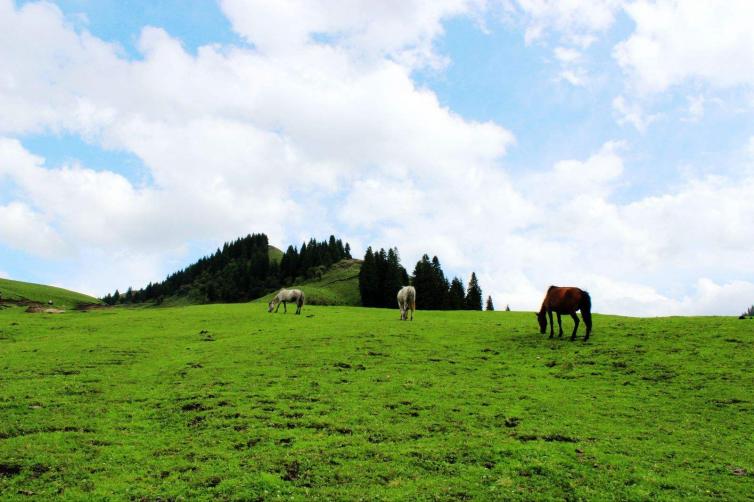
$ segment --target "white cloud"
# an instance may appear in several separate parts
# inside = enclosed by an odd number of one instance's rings
[[[698,95],[694,96],[687,96],[688,108],[688,120],[693,122],[697,122],[702,119],[704,113],[706,98],[702,95]]]
[[[45,258],[63,258],[68,254],[68,250],[63,240],[58,234],[45,220],[43,216],[22,203],[14,202],[0,207],[0,241],[12,248],[30,253]]]
[[[622,4],[622,0],[571,0],[567,1],[553,0],[513,0],[504,3],[506,11],[522,21],[525,27],[525,41],[527,45],[538,42],[544,43],[553,38],[557,44],[552,53],[560,66],[557,79],[578,87],[588,86],[593,80],[587,69],[588,61],[584,53],[605,32],[614,24],[615,16]]]
[[[614,52],[615,58],[632,79],[637,88],[643,92],[660,92],[690,80],[700,80],[718,88],[754,84],[754,33],[751,29],[751,20],[754,16],[754,3],[748,0],[731,0],[723,3],[712,0],[682,1],[672,0],[650,1],[640,0],[626,5],[625,9],[636,25],[635,30],[627,40],[617,45]]]
[[[220,0],[221,7],[230,20],[235,30],[264,53],[277,57],[296,57],[300,49],[315,42],[355,52],[368,59],[388,56],[413,66],[419,64],[441,64],[442,60],[433,51],[431,42],[443,32],[442,21],[447,18],[477,10],[485,3],[479,0],[394,1],[376,2],[361,0],[344,3],[332,0],[270,2],[255,0]]]
[[[635,102],[630,104],[621,94],[613,99],[612,104],[613,109],[618,115],[617,122],[622,125],[627,123],[632,125],[641,133],[645,133],[649,125],[657,120],[661,116],[659,113],[651,114],[644,111],[641,105]]]
[[[563,34],[566,40],[583,48],[588,47],[595,39],[593,34],[605,31],[614,23],[615,15],[623,2],[619,0],[571,0],[567,1],[557,0],[515,0],[515,6],[526,18],[527,25],[525,39],[530,43],[543,37],[548,30],[553,30]]]
[[[221,242],[249,232],[265,231],[275,243],[286,244],[313,235],[343,234],[359,253],[361,244],[399,247],[409,270],[424,251],[439,255],[448,271],[474,269],[499,306],[535,309],[549,283],[581,285],[591,290],[600,310],[630,313],[699,312],[726,307],[722,301],[747,292],[748,283],[734,274],[748,266],[753,240],[746,231],[754,209],[747,200],[754,187],[754,179],[692,179],[669,194],[618,203],[613,196],[625,181],[624,143],[612,140],[584,159],[564,159],[536,175],[513,180],[504,168],[503,157],[516,140],[511,132],[496,123],[468,121],[442,105],[431,91],[417,87],[411,76],[417,65],[438,63],[431,44],[442,32],[442,20],[484,8],[480,2],[400,3],[390,8],[370,2],[332,10],[327,2],[250,3],[227,0],[221,4],[236,30],[255,47],[204,46],[192,55],[160,28],[145,28],[137,42],[144,58],[130,61],[118,47],[69,26],[54,5],[29,3],[17,9],[7,0],[0,0],[0,51],[0,58],[8,63],[0,89],[0,175],[20,195],[2,209],[13,217],[0,222],[2,244],[35,253],[69,252],[76,272],[65,278],[70,287],[99,295],[118,287],[139,286],[183,265],[187,242]],[[81,136],[94,145],[129,152],[141,159],[151,182],[138,186],[119,174],[74,163],[50,166],[14,138],[35,131],[60,131]],[[554,52],[564,71],[577,71],[590,37],[611,25],[617,2],[604,2],[589,10],[585,2],[521,2],[533,25],[568,33]],[[621,97],[613,106],[625,121],[641,129],[655,119]],[[577,85],[587,76],[578,72],[562,76]],[[698,284],[694,294],[676,293],[689,284]],[[660,292],[668,282],[674,294]]]

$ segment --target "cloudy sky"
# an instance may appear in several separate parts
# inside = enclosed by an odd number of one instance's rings
[[[596,311],[631,315],[738,314],[754,302],[754,2],[747,0],[382,0],[259,0],[179,1],[62,0],[54,2],[0,0],[0,276],[61,286],[97,295],[158,280],[240,235],[264,231],[278,247],[335,234],[350,242],[357,255],[368,246],[398,246],[408,271],[424,252],[438,255],[447,273],[464,278],[476,270],[486,297],[517,310],[536,308],[549,284],[577,285],[591,291]]]

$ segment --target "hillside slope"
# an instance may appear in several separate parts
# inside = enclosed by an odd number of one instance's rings
[[[270,263],[275,262],[280,263],[284,254],[284,252],[276,247],[268,244],[268,254]]]
[[[312,305],[330,305],[361,306],[361,301],[358,283],[358,277],[361,265],[361,260],[353,259],[345,259],[333,265],[318,279],[303,282],[289,287],[300,289],[305,292],[306,303]],[[254,301],[268,302],[275,296],[274,292]]]
[[[97,299],[87,295],[57,287],[24,282],[0,278],[0,300],[25,301],[46,304],[51,300],[54,307],[58,308],[67,309],[74,308],[81,304],[97,304],[102,303]]]

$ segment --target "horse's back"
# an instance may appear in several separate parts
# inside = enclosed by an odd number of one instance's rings
[[[277,295],[280,300],[288,302],[292,301],[296,301],[304,298],[304,293],[299,289],[282,289]]]
[[[415,288],[412,286],[404,286],[398,291],[397,298],[400,304],[406,302],[410,303],[414,301],[416,296]]]
[[[580,309],[584,299],[589,297],[588,293],[576,287],[565,287],[549,286],[545,301],[551,310],[562,313],[573,312]]]

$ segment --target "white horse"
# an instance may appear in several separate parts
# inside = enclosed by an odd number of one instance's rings
[[[296,314],[300,314],[303,304],[304,306],[305,297],[303,292],[298,289],[281,289],[278,293],[268,305],[268,312],[273,312],[273,308],[277,314],[281,302],[284,307],[284,313],[287,313],[287,302],[295,303],[297,306]]]
[[[407,320],[408,316],[408,310],[411,310],[411,320],[413,320],[413,314],[416,308],[416,292],[414,286],[405,286],[398,291],[397,298],[399,307],[401,314],[401,320]]]

